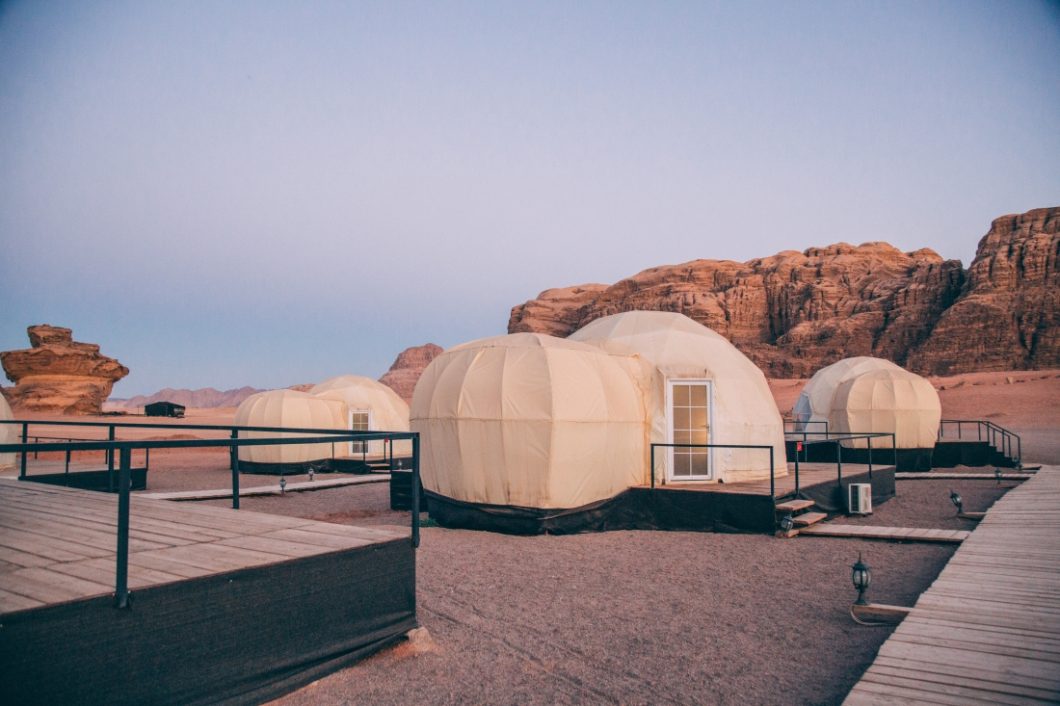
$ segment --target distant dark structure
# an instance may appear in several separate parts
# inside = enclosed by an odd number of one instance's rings
[[[183,418],[185,414],[185,406],[166,401],[160,401],[145,405],[144,409],[146,416]]]

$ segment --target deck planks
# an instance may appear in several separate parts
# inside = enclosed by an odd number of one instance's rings
[[[408,536],[398,531],[354,527],[224,508],[193,506],[134,496],[130,500],[129,586],[136,589],[224,572],[285,562],[295,559],[351,549]],[[108,594],[114,591],[117,512],[117,495],[0,478],[0,615],[47,605]]]
[[[948,543],[960,543],[969,537],[970,532],[960,530],[896,527],[865,525],[856,525],[831,522],[800,528],[799,534],[819,536],[871,539]]]
[[[954,555],[932,586],[920,597],[914,609],[880,649],[877,657],[843,703],[852,706],[889,703],[986,703],[1031,704],[1060,702],[1060,468],[1046,467],[998,500]]]

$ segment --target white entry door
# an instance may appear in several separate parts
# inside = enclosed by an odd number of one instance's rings
[[[712,418],[712,390],[710,380],[669,380],[667,388],[667,412],[670,444],[710,444],[710,429]],[[677,482],[713,479],[712,449],[674,447],[670,451],[667,478]]]
[[[349,415],[349,427],[350,431],[369,431],[371,428],[371,411],[366,409],[364,410],[350,410]],[[349,456],[358,456],[363,453],[371,453],[370,442],[351,441],[349,445]]]

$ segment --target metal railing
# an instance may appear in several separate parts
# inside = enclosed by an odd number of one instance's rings
[[[651,443],[650,448],[650,488],[655,489],[655,470],[656,448],[718,449],[758,449],[768,451],[770,472],[770,498],[775,500],[775,455],[773,446],[765,445],[710,444]]]
[[[968,420],[942,419],[939,426],[938,439],[944,441],[947,426],[956,428],[956,440],[973,439],[988,442],[997,452],[1014,461],[1018,468],[1022,466],[1021,438],[1018,434],[987,420]],[[968,437],[963,435],[967,429]],[[974,437],[971,435],[974,428]]]
[[[808,420],[802,421],[784,417],[783,421],[785,433],[806,433],[823,434],[825,438],[829,438],[829,422],[826,420]],[[805,427],[814,426],[821,430],[813,432]],[[802,429],[795,428],[801,425]]]
[[[110,422],[39,420],[13,419],[15,420],[0,420],[1,424],[21,427],[21,441],[23,445],[29,444],[29,438],[39,439],[43,438],[66,439],[73,441],[96,441],[92,439],[80,439],[68,436],[52,437],[29,433],[30,426],[107,428],[107,441],[117,441],[117,431],[121,429],[133,429],[188,430],[226,432],[230,438],[238,438],[239,432],[321,434],[358,433],[340,429],[301,428],[194,424]],[[396,433],[380,432],[388,435],[382,439],[384,443],[383,459],[389,459],[389,465],[394,466],[393,440],[397,439]],[[115,461],[113,449],[105,449],[105,458],[108,472],[113,475]],[[21,453],[19,476],[23,480],[27,474],[28,453]],[[367,463],[367,444],[362,444],[362,461]],[[148,448],[145,452],[145,467],[149,467],[150,453]],[[61,448],[42,449],[43,452],[62,451]],[[335,457],[334,444],[338,441],[331,441],[333,458]],[[235,467],[237,460],[234,455],[231,464]],[[67,452],[67,473],[69,466],[69,452]],[[33,452],[36,459],[39,452]]]
[[[821,444],[831,444],[835,446],[837,471],[837,483],[841,485],[842,481],[842,442],[860,439],[866,439],[867,448],[868,476],[871,483],[873,470],[873,438],[890,438],[891,442],[890,449],[894,466],[897,467],[897,453],[895,437],[895,433],[835,433],[826,438],[808,438],[818,432],[785,432],[786,440],[797,442],[794,461],[795,469],[795,495],[799,495],[799,451],[803,453],[803,462],[806,462],[807,446]],[[800,439],[787,439],[791,436],[800,436]],[[887,451],[885,446],[881,451]]]
[[[116,605],[120,608],[129,608],[128,572],[129,528],[132,450],[168,448],[174,449],[228,447],[230,451],[232,472],[232,507],[239,510],[239,472],[238,447],[249,446],[330,443],[334,441],[368,441],[386,439],[406,439],[412,442],[412,506],[411,541],[413,547],[418,547],[420,542],[419,498],[420,494],[419,434],[415,432],[354,432],[342,430],[309,430],[282,428],[239,427],[224,426],[208,428],[230,430],[231,437],[210,439],[130,440],[71,441],[65,442],[0,444],[0,453],[20,453],[24,461],[28,454],[43,451],[106,451],[113,464],[115,450],[118,456],[117,489],[119,493],[118,508],[115,590]],[[238,438],[238,431],[261,431],[311,433],[316,435],[299,437]],[[106,423],[68,422],[69,425],[113,426]],[[183,425],[125,425],[130,426],[161,426],[169,428],[188,428]],[[28,436],[23,426],[23,439]],[[15,420],[18,425],[29,423]],[[109,435],[115,435],[112,427]]]

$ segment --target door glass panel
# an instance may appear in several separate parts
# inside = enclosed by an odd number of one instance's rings
[[[350,411],[350,431],[369,431],[369,411],[366,410]],[[365,449],[367,442],[355,442],[350,443],[351,454],[361,454]]]
[[[710,443],[709,424],[710,417],[709,408],[708,382],[690,383],[677,383],[671,386],[672,405],[671,409],[672,431],[671,442],[675,444],[706,444]],[[674,478],[709,478],[711,474],[710,463],[710,453],[708,449],[686,448],[673,448],[672,457],[672,473]]]

